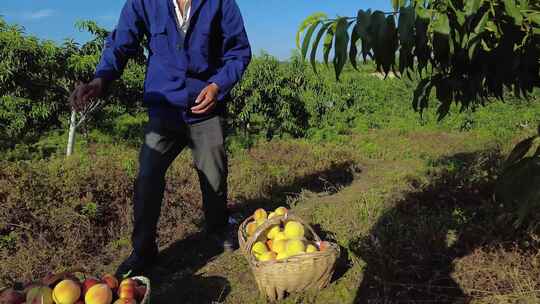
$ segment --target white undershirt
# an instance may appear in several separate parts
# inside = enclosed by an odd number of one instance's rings
[[[184,15],[182,15],[179,5],[177,0],[172,0],[174,4],[175,9],[177,18],[177,25],[180,31],[185,35],[189,26],[191,7],[191,0],[187,0],[185,1],[184,10]]]

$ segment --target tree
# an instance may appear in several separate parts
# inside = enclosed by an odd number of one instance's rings
[[[420,76],[413,100],[413,108],[421,112],[428,107],[430,95],[434,88],[440,104],[438,108],[439,120],[447,115],[453,101],[460,105],[462,110],[484,104],[492,96],[503,100],[505,88],[524,98],[536,87],[540,87],[540,2],[525,0],[393,0],[394,12],[359,10],[356,17],[339,17],[331,20],[324,13],[317,13],[309,17],[301,24],[297,36],[297,44],[305,59],[310,49],[310,60],[314,69],[318,49],[322,40],[323,58],[327,66],[332,48],[334,52],[333,63],[337,80],[348,59],[356,69],[359,53],[365,61],[369,58],[375,61],[378,70],[387,75],[392,71],[411,78]]]
[[[105,39],[109,32],[91,21],[78,22],[77,27],[81,30],[90,32],[94,37],[82,46],[72,40],[67,40],[60,45],[51,41],[44,41],[25,34],[22,27],[15,25],[8,25],[0,16],[0,143],[3,148],[11,148],[20,143],[27,141],[32,142],[44,132],[54,128],[63,128],[68,118],[66,114],[71,113],[70,133],[69,140],[73,144],[76,126],[80,126],[89,116],[90,112],[98,109],[101,104],[117,105],[124,112],[132,113],[142,111],[140,107],[133,106],[136,100],[141,100],[146,58],[142,46],[135,59],[130,61],[121,80],[114,83],[107,97],[91,106],[81,114],[70,111],[68,99],[75,85],[81,81],[88,81],[92,78],[96,66],[100,58]]]
[[[297,34],[297,45],[305,59],[310,48],[310,60],[314,70],[317,51],[323,38],[323,59],[327,66],[332,47],[334,51],[333,63],[337,80],[348,59],[356,69],[359,52],[365,61],[369,58],[375,61],[378,70],[387,75],[392,71],[396,74],[396,65],[401,77],[420,77],[413,98],[413,108],[421,112],[428,107],[431,93],[434,88],[439,104],[437,112],[440,120],[447,115],[453,102],[461,106],[461,110],[484,105],[492,97],[503,100],[505,90],[512,91],[519,97],[525,97],[540,85],[540,1],[521,0],[392,0],[394,12],[359,10],[356,17],[340,17],[330,20],[323,12],[310,15],[301,25]],[[540,208],[540,193],[538,186],[540,179],[540,147],[532,157],[526,157],[540,137],[540,126],[537,134],[519,143],[509,155],[497,185],[496,197],[505,204],[516,207],[518,216],[516,226],[521,225],[534,208]]]

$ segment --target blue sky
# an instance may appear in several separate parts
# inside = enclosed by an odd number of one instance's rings
[[[255,52],[258,53],[263,50],[282,59],[288,58],[295,47],[295,34],[298,26],[304,18],[313,13],[320,11],[325,12],[330,16],[353,16],[358,8],[368,8],[390,10],[390,0],[359,1],[345,0],[290,0],[286,1],[268,0],[237,0],[244,17],[249,37]],[[60,42],[65,38],[73,38],[80,42],[85,41],[89,37],[74,28],[75,21],[89,19],[97,21],[101,25],[110,29],[114,27],[123,4],[125,0],[86,0],[0,0],[0,14],[10,23],[16,23],[25,27],[26,32],[37,36],[43,39],[50,39]]]

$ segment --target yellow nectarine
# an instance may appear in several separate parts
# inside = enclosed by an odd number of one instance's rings
[[[69,279],[60,282],[54,287],[52,297],[55,303],[60,304],[73,304],[80,298],[81,294],[81,289],[79,283]]]
[[[302,224],[298,222],[294,221],[290,221],[285,224],[284,232],[288,239],[295,239],[304,237],[304,228]]]
[[[276,208],[274,212],[275,212],[275,214],[279,216],[283,216],[283,215],[287,214],[288,210],[287,208],[283,207],[280,207]]]
[[[267,218],[267,213],[265,209],[259,208],[254,212],[253,217],[255,221],[260,222],[262,221],[263,223]]]

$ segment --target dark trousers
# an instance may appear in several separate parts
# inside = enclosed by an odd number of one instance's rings
[[[157,225],[160,214],[165,185],[165,173],[174,160],[186,146],[191,148],[194,163],[198,173],[203,202],[203,206],[206,222],[206,227],[209,233],[216,233],[224,230],[228,223],[227,198],[227,158],[224,146],[224,135],[221,117],[217,116],[208,120],[191,125],[175,121],[156,118],[152,117],[145,129],[144,144],[141,150],[139,158],[140,166],[134,189],[134,228],[132,236],[133,249],[136,255],[142,258],[154,256],[157,252],[156,237]]]

